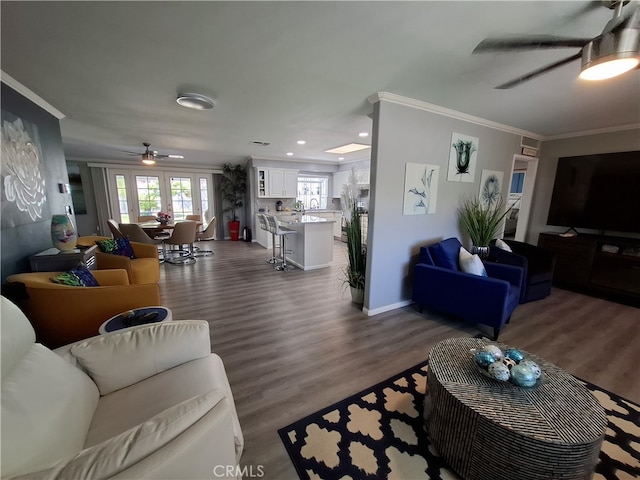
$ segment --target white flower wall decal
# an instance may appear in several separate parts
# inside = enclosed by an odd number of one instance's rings
[[[19,211],[28,213],[33,222],[43,217],[43,208],[46,202],[45,181],[41,171],[41,164],[38,149],[26,131],[21,119],[17,119],[13,122],[4,121],[2,127],[2,163],[1,170],[4,186],[4,192],[6,200],[15,204]]]

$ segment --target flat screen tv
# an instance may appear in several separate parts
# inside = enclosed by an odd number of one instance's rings
[[[634,151],[559,158],[547,224],[572,228],[585,228],[606,231],[640,233],[640,151]]]

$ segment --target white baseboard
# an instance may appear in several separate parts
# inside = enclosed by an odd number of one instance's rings
[[[404,300],[406,301],[398,302],[393,304],[387,305],[380,307],[371,310],[363,307],[363,312],[368,316],[372,316],[380,314],[389,311],[404,307],[411,304],[413,302],[410,300]]]

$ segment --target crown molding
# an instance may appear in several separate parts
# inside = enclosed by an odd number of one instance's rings
[[[422,101],[387,92],[377,92],[366,99],[371,103],[376,103],[381,101],[385,101],[410,107],[453,118],[497,130],[518,135],[530,137],[539,140],[543,139],[542,135],[502,124],[478,117]]]
[[[636,123],[634,124],[630,124],[619,126],[576,132],[555,135],[542,137],[542,141],[549,141],[580,137],[592,135],[604,134],[637,129],[640,129],[640,123]]]
[[[65,118],[65,115],[41,97],[6,73],[0,70],[1,81],[52,115],[59,120]]]

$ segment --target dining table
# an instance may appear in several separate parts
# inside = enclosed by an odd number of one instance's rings
[[[157,221],[150,221],[146,222],[141,222],[137,224],[152,238],[160,231],[165,230],[173,230],[176,224],[181,222],[180,221],[176,222],[172,221],[165,223],[161,223]],[[198,220],[197,225],[197,230],[199,231],[204,223]]]

